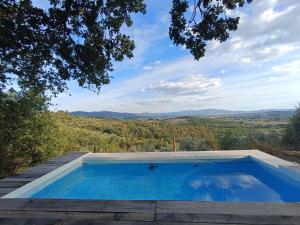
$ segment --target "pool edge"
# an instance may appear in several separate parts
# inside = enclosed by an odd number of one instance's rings
[[[56,180],[80,166],[83,162],[96,160],[105,161],[109,160],[118,161],[129,161],[131,162],[135,160],[180,160],[215,159],[235,159],[247,157],[250,157],[259,162],[275,168],[279,171],[283,171],[283,174],[289,176],[293,179],[296,173],[298,182],[300,178],[300,169],[299,165],[257,150],[227,150],[225,151],[206,151],[184,152],[149,152],[127,153],[87,153],[69,162],[46,174],[16,189],[1,197],[5,199],[12,198],[29,198],[33,193],[37,192],[55,180]],[[287,172],[293,171],[292,175]]]

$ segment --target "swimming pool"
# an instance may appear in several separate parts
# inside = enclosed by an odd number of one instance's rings
[[[300,202],[300,182],[297,176],[290,171],[279,169],[263,161],[257,159],[248,155],[242,155],[238,157],[232,157],[228,156],[215,158],[211,157],[187,157],[183,159],[176,158],[168,159],[161,158],[126,160],[116,160],[112,158],[107,159],[90,157],[73,166],[59,176],[54,177],[41,185],[29,188],[17,197],[30,198],[78,199],[121,200],[179,200],[225,202]],[[289,172],[293,176],[288,176]]]

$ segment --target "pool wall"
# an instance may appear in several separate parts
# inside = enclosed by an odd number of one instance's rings
[[[133,162],[137,163],[150,162],[171,162],[190,161],[213,160],[236,159],[249,157],[261,164],[273,170],[274,172],[282,174],[293,180],[300,181],[300,170],[299,165],[273,156],[257,150],[235,150],[231,151],[218,151],[184,152],[156,152],[134,153],[88,153],[70,162],[47,174],[17,189],[2,197],[3,198],[29,198],[33,193],[37,192],[56,180],[73,170],[81,166],[83,162],[96,163],[120,163]]]

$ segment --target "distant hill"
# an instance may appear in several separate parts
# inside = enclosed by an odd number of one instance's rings
[[[260,119],[280,119],[284,119],[292,117],[295,111],[295,110],[290,109],[288,110],[262,110],[249,112],[235,115],[236,116],[242,117],[246,117],[251,119],[255,118]]]
[[[138,119],[142,117],[138,115],[133,113],[123,113],[119,112],[105,111],[96,111],[92,112],[78,111],[73,111],[75,112],[71,112],[71,114],[76,116],[93,117],[99,117],[108,118],[125,119]]]
[[[234,111],[218,109],[204,109],[202,110],[190,110],[175,112],[157,113],[142,113],[138,114],[141,115],[143,117],[170,117],[189,116],[220,116],[233,115],[240,114],[243,112],[241,111]]]
[[[246,111],[234,111],[218,109],[205,109],[201,110],[189,110],[176,112],[156,113],[131,113],[123,112],[101,111],[88,112],[82,111],[77,111],[71,112],[72,115],[90,117],[102,117],[106,118],[127,119],[132,119],[155,118],[172,118],[185,116],[212,117],[216,116],[227,117],[233,117],[240,116],[238,117],[265,118],[287,118],[292,116],[295,110],[293,109],[279,109],[281,110],[273,109],[268,110]]]

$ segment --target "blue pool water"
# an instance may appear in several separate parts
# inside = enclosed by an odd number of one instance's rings
[[[293,202],[300,201],[300,184],[282,175],[278,174],[271,169],[258,163],[250,158],[221,161],[162,163],[113,163],[109,164],[91,163],[85,163],[80,167],[54,182],[32,196],[34,198],[89,199],[120,200],[180,200],[229,202]]]

